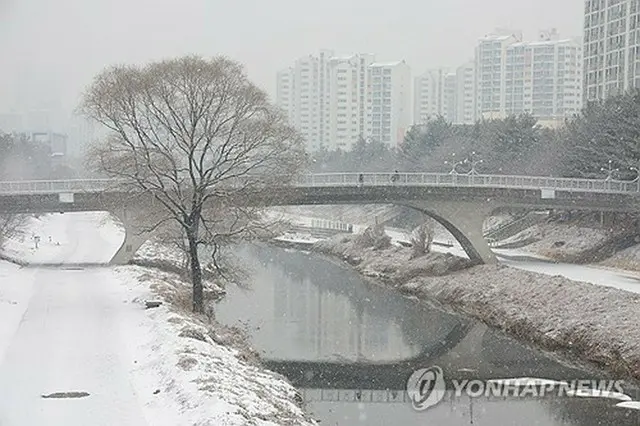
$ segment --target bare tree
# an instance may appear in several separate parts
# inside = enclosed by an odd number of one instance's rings
[[[17,235],[21,230],[22,226],[25,222],[25,219],[23,215],[11,214],[0,214],[0,247],[1,249],[6,239],[11,238]]]
[[[202,272],[200,254],[203,248],[209,250],[212,263],[222,271],[217,262],[221,245],[238,238],[254,236],[260,228],[256,226],[260,206],[269,204],[267,197],[283,193],[276,191],[290,184],[302,168],[306,157],[300,135],[288,125],[282,113],[271,105],[266,94],[249,81],[241,65],[222,56],[211,59],[190,56],[152,63],[142,67],[124,66],[111,67],[99,74],[85,94],[81,107],[82,113],[106,126],[112,132],[107,140],[93,147],[90,154],[101,171],[122,181],[121,187],[157,204],[160,208],[152,223],[152,228],[159,228],[170,222],[175,222],[184,234],[193,289],[193,310],[204,313]]]
[[[433,240],[434,233],[433,224],[430,222],[426,222],[419,226],[412,232],[411,241],[412,246],[413,250],[411,258],[414,259],[423,256],[431,251],[431,247]]]

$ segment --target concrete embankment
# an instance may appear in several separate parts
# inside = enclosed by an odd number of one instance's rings
[[[560,276],[550,276],[497,265],[469,266],[467,261],[448,254],[431,253],[417,259],[410,260],[412,249],[394,246],[377,250],[371,247],[362,247],[357,236],[340,236],[314,244],[314,251],[340,258],[348,263],[365,276],[377,279],[386,285],[424,300],[437,301],[504,331],[513,336],[546,349],[566,354],[610,372],[618,378],[640,380],[640,295],[612,288],[574,281]]]

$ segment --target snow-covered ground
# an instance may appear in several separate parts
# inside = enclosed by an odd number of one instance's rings
[[[29,218],[22,231],[13,238],[7,239],[3,245],[3,253],[10,258],[15,258],[30,264],[51,263],[108,263],[124,241],[124,232],[113,223],[109,214],[105,212],[50,214]],[[37,248],[35,238],[39,238]],[[99,238],[97,244],[95,238]]]
[[[376,219],[381,220],[387,220],[397,215],[398,209],[395,205],[366,205],[362,206],[346,205],[335,205],[333,206],[299,206],[279,207],[270,209],[271,211],[283,213],[291,217],[312,217],[358,224],[374,223]]]
[[[532,239],[538,240],[521,248],[521,250],[560,260],[573,258],[588,250],[598,246],[611,237],[611,233],[607,230],[594,228],[588,228],[572,225],[552,223],[553,224],[538,224],[500,242],[502,244]]]
[[[277,241],[287,242],[300,243],[307,243],[312,244],[322,240],[321,239],[313,237],[307,234],[293,233],[286,233],[281,236],[274,238]]]
[[[514,220],[513,215],[509,214],[499,214],[494,216],[490,216],[484,223],[484,232],[495,230],[509,223]]]
[[[20,267],[0,260],[0,390],[0,425],[247,425],[312,424],[295,403],[295,389],[283,379],[244,360],[245,354],[224,344],[231,339],[228,330],[191,315],[179,301],[188,299],[188,287],[177,276],[139,267]],[[35,250],[28,238],[14,240],[10,246],[12,256],[38,263],[106,263],[118,247],[118,228],[103,215],[44,215],[27,234],[37,233],[45,243]],[[159,308],[145,309],[145,300],[165,301]],[[53,245],[46,245],[51,234]]]
[[[620,251],[609,258],[601,262],[601,265],[608,267],[627,270],[631,271],[640,272],[640,245],[636,245]]]
[[[175,249],[162,244],[158,244],[157,241],[149,240],[142,245],[134,255],[134,261],[138,260],[139,261],[164,262],[176,266],[180,266],[184,265],[185,257],[183,253]]]
[[[23,317],[29,300],[33,293],[34,276],[37,274],[32,270],[22,270],[16,265],[6,262],[0,260],[0,360],[4,359],[4,353],[9,345]],[[18,274],[22,275],[23,279],[15,279]],[[0,389],[2,389],[2,382],[0,382]]]

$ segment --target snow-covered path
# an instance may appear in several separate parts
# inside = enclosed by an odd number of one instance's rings
[[[59,264],[108,263],[121,245],[124,239],[124,232],[115,227],[108,213],[102,212],[89,212],[85,213],[50,214],[35,218],[30,218],[24,233],[6,242],[4,249],[5,253],[11,257],[19,259],[30,264]],[[33,240],[34,236],[40,237],[37,249]]]
[[[128,342],[121,328],[124,320],[143,313],[135,305],[123,303],[122,288],[112,270],[104,268],[62,269],[47,267],[18,268],[4,262],[0,267],[0,277],[4,276],[0,290],[0,300],[4,300],[9,311],[3,312],[0,328],[0,425],[142,425],[146,423],[130,380],[128,360],[123,359]],[[106,263],[117,249],[120,236],[107,221],[106,213],[48,215],[34,220],[25,238],[12,241],[10,247],[15,255],[28,262],[45,264],[68,263]],[[41,396],[59,392],[86,392],[90,396],[71,399],[43,398]],[[37,250],[30,236],[40,235],[41,241]]]
[[[33,291],[13,338],[9,341],[0,364],[0,424],[9,426],[14,425],[142,425],[147,424],[130,381],[127,361],[121,355],[127,343],[120,331],[121,319],[141,311],[132,304],[125,304],[118,296],[118,283],[110,270],[92,269],[78,271],[38,269],[36,273],[26,273]],[[76,399],[45,399],[41,396],[58,392],[88,392],[88,397]]]

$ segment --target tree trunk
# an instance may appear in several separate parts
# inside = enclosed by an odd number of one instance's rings
[[[189,256],[193,296],[193,311],[196,313],[204,313],[203,281],[203,277],[200,263],[198,253],[197,237],[190,232],[187,232],[187,237],[189,245]]]

